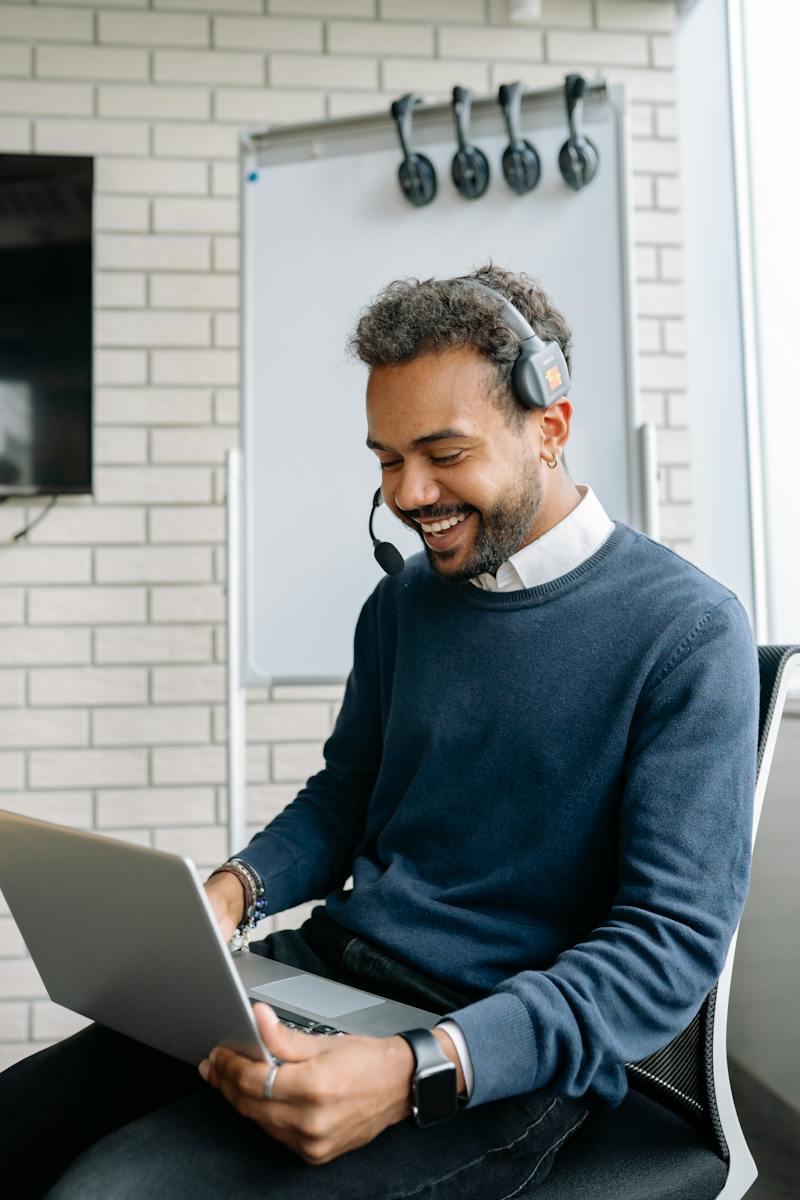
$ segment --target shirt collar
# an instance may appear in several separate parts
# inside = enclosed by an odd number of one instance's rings
[[[513,555],[499,567],[496,577],[486,572],[469,581],[484,590],[497,591],[510,591],[538,586],[567,574],[589,558],[601,547],[613,531],[614,526],[597,497],[589,487],[577,485],[581,498],[575,509],[549,530]]]

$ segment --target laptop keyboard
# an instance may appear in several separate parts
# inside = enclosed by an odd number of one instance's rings
[[[285,1018],[280,1018],[280,1022],[288,1027],[296,1029],[308,1034],[334,1036],[346,1036],[346,1031],[339,1030],[332,1026],[312,1021],[298,1022]]]

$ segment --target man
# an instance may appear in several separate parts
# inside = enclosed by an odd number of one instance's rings
[[[626,1090],[625,1066],[663,1046],[691,1020],[721,968],[747,887],[757,719],[757,664],[747,618],[731,593],[667,550],[608,518],[594,494],[573,484],[563,462],[573,408],[567,398],[530,407],[514,381],[521,340],[494,296],[456,280],[391,284],[360,319],[353,346],[370,369],[367,393],[368,444],[379,460],[384,500],[399,519],[419,532],[425,551],[377,586],[358,619],[352,674],[321,770],[287,809],[205,885],[225,936],[231,936],[261,890],[269,913],[325,896],[302,930],[272,935],[253,950],[444,1014],[433,1034],[441,1057],[451,1063],[462,1112],[446,1124],[418,1129],[408,1120],[416,1051],[402,1038],[312,1038],[278,1024],[266,1005],[255,1008],[264,1041],[282,1062],[276,1071],[217,1047],[199,1074],[95,1026],[7,1072],[0,1086],[1,1121],[19,1163],[36,1123],[16,1114],[6,1095],[37,1104],[50,1139],[66,1118],[49,1097],[67,1095],[70,1076],[88,1095],[57,1145],[56,1199],[151,1194],[304,1196],[508,1196],[536,1186],[593,1104],[618,1105]],[[568,368],[570,336],[563,319],[532,281],[489,266],[472,277],[509,300],[545,342],[558,342]]]

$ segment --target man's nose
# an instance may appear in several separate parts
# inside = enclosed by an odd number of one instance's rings
[[[400,479],[396,481],[393,499],[397,507],[405,511],[411,511],[428,507],[436,504],[440,498],[441,490],[438,483],[423,467],[410,464],[405,464],[402,469]]]

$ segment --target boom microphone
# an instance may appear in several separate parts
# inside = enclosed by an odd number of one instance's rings
[[[373,533],[373,521],[376,510],[384,502],[380,486],[376,491],[373,499],[369,522],[369,534],[373,543],[375,560],[388,575],[397,575],[403,570],[404,560],[398,549],[390,543],[378,540]]]

